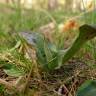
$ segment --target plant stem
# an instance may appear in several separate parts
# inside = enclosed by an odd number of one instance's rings
[[[76,52],[77,54],[77,51],[81,48],[84,43],[85,42],[80,41],[80,40],[79,36],[72,45],[65,54],[63,58],[63,63],[64,63],[70,59]]]

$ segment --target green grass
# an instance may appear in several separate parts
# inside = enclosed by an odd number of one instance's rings
[[[15,37],[11,36],[14,34],[12,33],[17,33],[21,31],[37,31],[39,27],[49,23],[55,20],[56,24],[58,25],[59,23],[66,22],[67,19],[73,17],[79,14],[80,13],[76,13],[68,12],[67,14],[67,12],[63,10],[59,10],[52,12],[51,12],[44,10],[34,10],[34,9],[22,11],[20,9],[16,9],[16,11],[12,11],[11,9],[10,13],[6,12],[0,12],[0,30],[0,54],[5,55],[7,54],[5,53],[10,53],[12,57],[10,60],[10,56],[8,57],[10,61],[15,62],[13,63],[18,64],[18,61],[20,64],[24,64],[21,66],[24,66],[26,68],[25,71],[27,74],[30,70],[31,65],[32,67],[32,62],[24,57],[24,54],[18,52],[18,49],[14,50],[15,51],[10,52],[10,48],[11,49],[16,45],[20,38]],[[84,51],[81,50],[81,51],[77,53],[75,57],[82,58],[85,60],[87,59],[84,56],[84,54],[89,53],[91,54],[91,58],[95,61],[96,57],[96,41],[95,39],[89,42],[83,47]],[[93,13],[90,14],[89,12],[86,16],[88,17],[84,17],[85,15],[78,19],[81,23],[85,23],[85,22],[89,24],[92,23],[96,24],[96,18],[95,20],[96,15],[95,11],[93,15]],[[58,30],[56,30],[56,36],[53,37],[55,37],[55,41],[54,41],[57,45],[58,47],[63,48],[64,41],[62,40],[61,36],[58,35]],[[61,44],[60,46],[59,44],[60,42],[58,42],[61,37]],[[89,58],[86,62],[89,64],[90,59]],[[0,6],[0,8],[4,8],[7,6]],[[0,59],[0,65],[2,62],[1,57]],[[8,64],[7,62],[6,64]],[[92,65],[94,65],[93,63]],[[7,8],[6,9],[7,11]]]

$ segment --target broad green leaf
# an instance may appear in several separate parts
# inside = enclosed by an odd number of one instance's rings
[[[4,71],[7,75],[17,77],[24,75],[24,70],[22,68],[18,68],[16,65],[12,64],[7,64],[3,66]]]
[[[81,85],[77,91],[77,95],[75,96],[96,96],[96,80],[88,80],[83,84]]]
[[[44,36],[43,38],[42,34],[35,32],[20,32],[19,36],[20,35],[21,38],[22,36],[24,40],[30,45],[35,47],[36,49],[37,56],[38,60],[37,60],[39,64],[45,65],[44,64],[46,63],[45,59],[44,55],[45,57],[44,48]]]
[[[47,63],[46,58],[44,47],[44,41],[45,43],[44,38],[42,34],[36,34],[36,40],[35,44],[37,56],[39,64],[40,64],[44,67],[46,67],[46,61]]]
[[[38,60],[37,58],[38,63],[44,66],[45,66],[46,61],[47,62],[45,58],[45,53],[42,53],[41,50],[37,49],[37,53],[36,51],[37,55]]]

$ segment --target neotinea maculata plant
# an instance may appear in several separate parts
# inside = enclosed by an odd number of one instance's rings
[[[38,64],[42,64],[40,65],[45,69],[52,70],[60,68],[60,67],[72,57],[76,54],[74,53],[77,53],[84,44],[89,40],[90,40],[96,36],[96,26],[85,24],[81,26],[80,26],[79,30],[80,32],[76,39],[70,47],[66,50],[57,49],[55,44],[53,44],[50,42],[45,38],[44,37],[43,35],[39,33],[35,33],[21,32],[20,35],[22,37],[27,41],[27,43],[35,47],[36,48],[37,60]]]

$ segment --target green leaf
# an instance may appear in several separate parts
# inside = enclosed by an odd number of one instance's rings
[[[20,34],[20,38],[21,37],[30,45],[35,47],[36,49],[37,56],[38,60],[37,60],[39,64],[44,65],[46,62],[45,58],[44,55],[45,57],[44,48],[44,36],[42,34],[35,32],[20,32],[19,36]]]
[[[38,63],[44,66],[45,66],[46,61],[47,62],[45,58],[45,53],[42,53],[41,50],[37,49],[37,53],[36,51],[37,55],[38,60],[37,58]]]
[[[45,57],[46,61],[45,65],[46,63],[46,65],[44,66],[51,70],[55,67],[49,66],[52,65],[54,66],[55,65],[51,63],[54,63],[50,61],[53,61],[54,56],[53,58],[53,53],[50,48],[49,45],[49,43],[46,39],[44,42],[44,51],[46,59]]]
[[[7,75],[17,77],[24,75],[24,70],[22,68],[18,68],[15,64],[7,64],[3,66],[4,71]]]
[[[0,93],[3,93],[5,89],[4,85],[0,85]]]
[[[77,95],[75,96],[96,96],[96,80],[87,80],[84,84],[83,83],[77,91]]]
[[[57,58],[58,62],[57,60],[58,63],[56,64],[58,64],[55,69],[59,69],[62,65],[62,63],[63,57],[66,51],[64,50],[60,50],[59,52],[58,50]]]
[[[55,45],[49,42],[48,41],[48,46],[52,52],[57,53],[58,51]]]
[[[44,42],[44,50],[46,57],[47,62],[50,62],[48,61],[52,60],[52,53],[47,43],[48,42]]]
[[[46,58],[46,57],[44,49],[44,44],[45,40],[44,42],[44,36],[42,34],[36,33],[38,34],[35,34],[36,39],[35,42],[36,40],[35,44],[37,56],[38,60],[36,61],[40,62],[38,63],[42,65],[41,66],[43,65],[43,67],[46,67],[46,61],[47,63]]]
[[[15,46],[11,49],[9,50],[12,51],[13,51],[19,47],[21,43],[21,41],[18,41]]]

